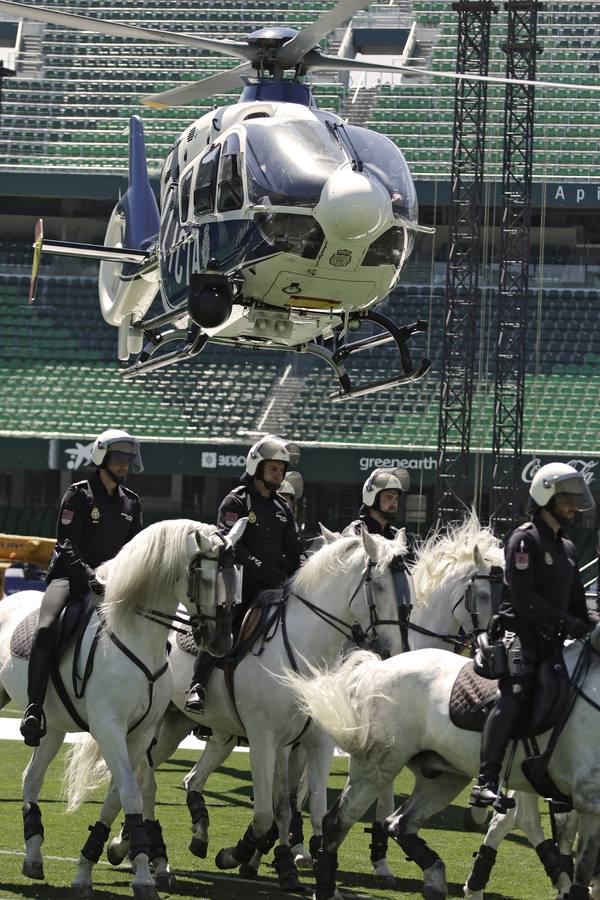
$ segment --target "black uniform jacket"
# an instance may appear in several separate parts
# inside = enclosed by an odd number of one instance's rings
[[[362,513],[346,527],[343,532],[344,535],[360,535],[362,528],[366,529],[371,534],[378,534],[388,539],[393,540],[396,536],[399,530],[388,522],[382,527],[378,521],[367,513]]]
[[[524,523],[512,532],[508,538],[505,550],[505,592],[499,611],[506,628],[526,637],[541,634],[553,639],[558,638],[566,617],[573,616],[594,624],[596,614],[588,614],[584,591],[579,575],[579,568],[574,545],[559,531],[556,535],[538,512],[531,522]]]
[[[286,502],[275,494],[265,499],[256,489],[253,483],[249,482],[233,489],[223,500],[218,511],[217,524],[221,533],[225,535],[240,518],[248,516],[248,523],[241,539],[236,545],[236,561],[244,566],[242,597],[244,603],[249,603],[258,591],[277,586],[298,569],[301,561],[301,546],[292,513]]]
[[[89,579],[94,576],[94,571],[101,563],[114,557],[122,547],[143,528],[139,497],[133,491],[119,485],[110,496],[97,472],[88,479],[75,483],[68,488],[61,502],[57,526],[57,542],[48,568],[47,581],[66,577],[74,585],[86,587]]]

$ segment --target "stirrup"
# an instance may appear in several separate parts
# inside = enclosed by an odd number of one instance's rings
[[[203,713],[206,705],[206,690],[202,684],[193,684],[189,690],[185,700],[184,709],[197,713]]]
[[[35,703],[30,703],[25,710],[20,726],[20,732],[26,745],[34,747],[39,746],[41,739],[47,734],[46,719],[45,714],[42,707]]]

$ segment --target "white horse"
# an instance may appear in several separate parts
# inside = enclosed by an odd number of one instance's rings
[[[445,535],[433,534],[418,547],[412,573],[416,597],[410,617],[408,636],[410,646],[437,646],[451,650],[462,647],[472,631],[485,628],[497,605],[497,591],[503,554],[499,542],[490,530],[481,526],[473,513],[462,524],[453,526]],[[210,774],[224,761],[235,746],[235,738],[221,744],[213,737],[201,759],[184,780],[194,827],[190,850],[202,858],[206,855],[208,843],[208,816],[201,792]],[[387,842],[380,823],[394,810],[394,786],[392,781],[378,799],[372,845],[371,860],[375,877],[382,886],[394,886],[395,879],[386,859]],[[198,722],[171,710],[166,716],[160,741],[154,759],[157,765],[173,751],[179,742]],[[313,807],[311,793],[311,818],[313,833],[310,844],[311,852],[307,852],[300,840],[292,845],[295,866],[312,867],[312,857],[320,845],[322,806]],[[289,783],[292,795],[296,794],[298,782],[306,763],[306,752],[300,744],[290,756]],[[335,744],[321,735],[318,758],[319,772],[328,774]],[[257,850],[239,869],[246,878],[256,876],[262,854]],[[109,850],[109,858],[117,865],[127,853],[127,843],[114,839]],[[333,545],[341,536],[322,527],[325,545]],[[305,771],[300,796],[302,804],[302,789],[309,794],[307,773]],[[319,786],[316,798],[323,797],[325,786]],[[181,695],[177,701],[181,708]]]
[[[75,746],[67,780],[70,809],[75,809],[84,797],[98,748],[113,778],[113,787],[82,850],[73,889],[82,897],[92,896],[92,866],[98,859],[114,818],[122,806],[131,836],[131,855],[134,872],[132,885],[134,897],[151,900],[158,897],[150,869],[142,799],[134,771],[152,741],[157,727],[171,699],[173,688],[167,657],[167,635],[181,602],[190,615],[202,618],[207,649],[225,652],[228,644],[217,631],[220,606],[227,611],[233,603],[235,589],[230,569],[217,570],[216,562],[226,545],[214,527],[188,520],[158,522],[142,531],[111,560],[98,568],[98,575],[106,582],[105,597],[98,610],[94,610],[77,644],[66,646],[58,667],[69,709],[51,683],[45,704],[47,732],[34,752],[23,776],[23,811],[26,852],[22,873],[33,878],[43,879],[42,822],[38,800],[47,767],[62,745],[66,732],[89,730],[92,739]],[[24,620],[40,608],[41,593],[29,591],[15,594],[0,604],[0,708],[11,699],[23,710],[27,704],[27,659],[19,655],[19,642],[29,626]],[[229,540],[237,541],[245,525],[246,519]]]
[[[310,680],[289,672],[286,682],[295,689],[306,714],[331,735],[339,746],[351,754],[350,774],[344,790],[325,818],[323,842],[317,865],[316,900],[329,900],[334,897],[337,850],[347,833],[369,805],[375,794],[408,764],[415,774],[415,789],[405,804],[386,819],[386,828],[408,857],[418,864],[424,873],[424,896],[430,900],[443,900],[447,895],[444,863],[417,833],[425,821],[445,808],[468,784],[478,770],[480,735],[457,728],[449,718],[449,703],[453,685],[466,660],[434,650],[423,650],[382,661],[366,652],[356,653],[335,670],[320,673],[315,670]],[[578,815],[579,843],[573,883],[568,900],[588,900],[588,887],[595,868],[600,840],[600,723],[596,709],[579,696],[556,745],[547,771],[559,790],[571,798]],[[600,661],[595,653],[582,691],[592,698],[600,692]],[[511,770],[510,785],[518,791],[533,792],[519,765],[524,757],[520,749]],[[572,673],[582,648],[575,642],[565,648],[564,657],[568,671]],[[542,752],[548,740],[548,733],[538,739]],[[596,646],[600,631],[598,627],[590,640]]]
[[[187,801],[193,821],[192,850],[201,856],[206,854],[208,819],[201,792],[208,777],[231,753],[238,735],[248,736],[253,786],[254,807],[251,825],[236,847],[220,850],[216,863],[225,870],[249,863],[256,850],[265,851],[278,835],[280,843],[275,850],[275,865],[281,886],[297,891],[300,885],[288,842],[291,813],[289,802],[288,765],[291,748],[300,739],[308,754],[312,826],[318,836],[326,806],[326,791],[332,745],[328,737],[313,727],[298,707],[293,692],[279,680],[290,664],[305,672],[308,665],[330,665],[337,659],[346,640],[361,633],[368,641],[376,636],[379,651],[385,655],[399,653],[402,646],[398,612],[398,594],[402,594],[405,602],[414,603],[411,578],[406,572],[396,572],[397,560],[407,551],[403,532],[395,542],[367,534],[344,538],[314,553],[290,581],[287,602],[270,608],[275,617],[263,640],[259,639],[237,666],[234,675],[235,707],[221,670],[216,668],[209,679],[206,708],[202,715],[184,712],[185,697],[192,677],[193,657],[174,644],[170,659],[174,683],[173,699],[180,713],[167,713],[153,757],[157,765],[172,754],[193,723],[208,725],[214,732],[201,758],[186,780]],[[113,860],[118,861],[118,852],[112,852]]]

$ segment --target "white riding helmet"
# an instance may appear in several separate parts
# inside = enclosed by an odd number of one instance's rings
[[[276,435],[268,434],[263,437],[251,447],[247,455],[246,464],[246,473],[254,478],[261,462],[269,460],[279,460],[284,462],[286,471],[289,464],[295,465],[298,462],[300,451],[297,445],[286,441]]]
[[[407,470],[403,467],[399,467],[394,469],[386,468],[377,468],[371,473],[365,482],[362,489],[362,498],[363,504],[367,507],[373,507],[375,503],[377,496],[382,490],[397,490],[401,492],[408,492],[410,488],[410,476]]]
[[[123,430],[111,428],[101,433],[94,441],[91,453],[92,462],[97,466],[101,466],[108,452],[113,451],[119,451],[131,455],[130,469],[131,473],[136,474],[143,472],[139,441],[127,432]]]
[[[288,471],[286,477],[277,491],[278,496],[279,495],[291,497],[293,501],[301,499],[304,485],[302,475],[296,471]]]
[[[569,494],[577,499],[579,511],[594,509],[595,502],[583,475],[570,465],[558,462],[553,462],[542,466],[533,477],[529,490],[530,497],[538,507],[545,507],[556,494]]]

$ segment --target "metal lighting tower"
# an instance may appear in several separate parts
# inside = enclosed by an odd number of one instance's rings
[[[492,460],[491,509],[490,519],[498,532],[505,532],[519,517],[519,488],[521,481],[527,323],[528,271],[529,264],[535,88],[531,85],[507,84],[505,89],[502,212],[500,240],[500,253]],[[541,48],[537,43],[538,0],[509,0],[504,4],[508,14],[507,42],[502,48],[506,55],[506,76],[511,79],[534,80],[536,76],[536,60]]]
[[[468,491],[468,477],[475,350],[475,337],[479,295],[479,269],[481,258],[481,235],[484,209],[483,184],[487,91],[487,82],[456,80],[455,95],[450,210],[446,283],[445,325],[443,346],[438,433],[439,450],[436,491],[437,520],[440,525],[461,517],[471,501]],[[457,73],[488,75],[491,14],[498,9],[491,0],[462,0],[451,5],[458,15]]]

